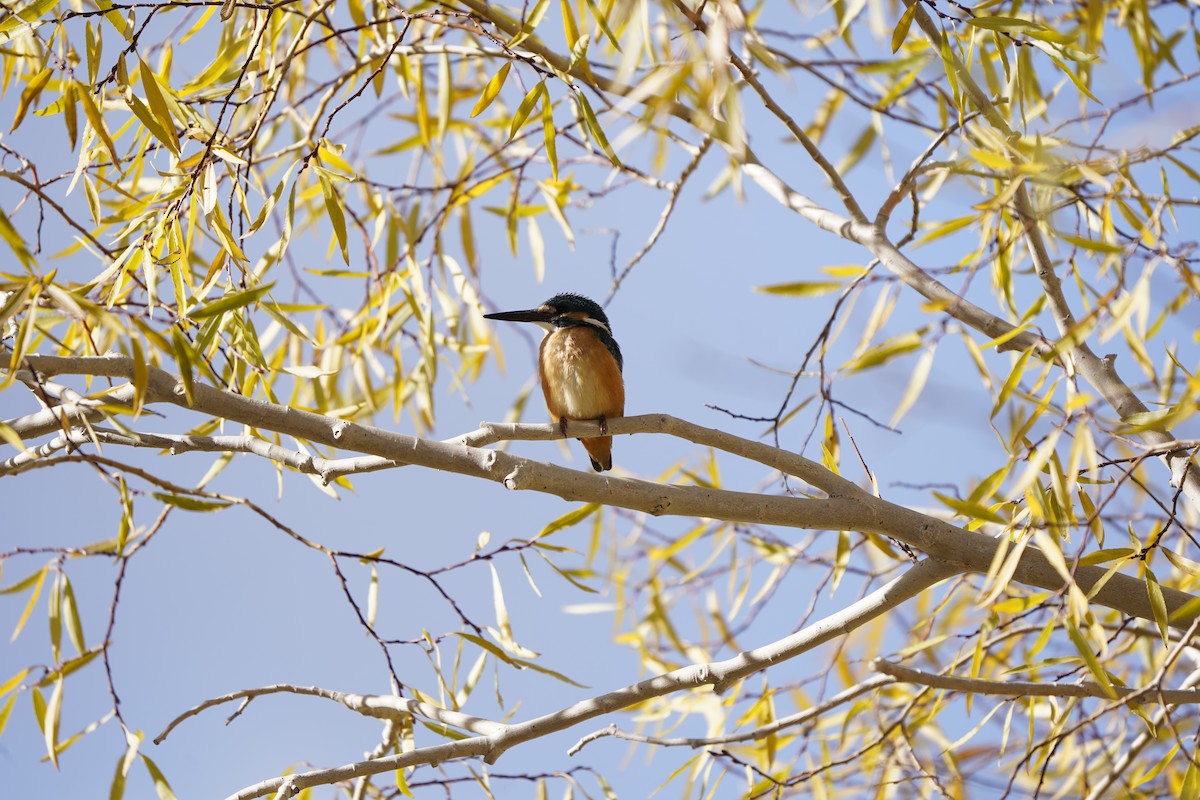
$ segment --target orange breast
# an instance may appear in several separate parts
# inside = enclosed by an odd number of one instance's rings
[[[556,329],[545,337],[540,348],[540,371],[542,387],[548,409],[555,419],[565,418],[573,420],[620,417],[624,411],[624,392],[622,375],[613,356],[595,334],[584,325]]]

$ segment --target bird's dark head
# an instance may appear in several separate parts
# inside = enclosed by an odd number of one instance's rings
[[[611,336],[611,327],[607,316],[599,304],[584,296],[572,293],[560,293],[549,299],[535,309],[494,313],[483,315],[487,318],[499,320],[533,322],[548,330],[575,325],[590,325],[606,334]]]

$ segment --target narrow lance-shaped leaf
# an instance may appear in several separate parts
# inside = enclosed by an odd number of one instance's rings
[[[494,76],[488,82],[471,112],[470,116],[474,118],[488,108],[498,95],[502,88],[512,66],[512,62],[505,62]]]
[[[256,302],[275,285],[273,283],[242,291],[229,293],[216,300],[206,304],[192,311],[189,316],[195,319],[202,319],[211,317],[249,305]]]
[[[538,82],[526,95],[518,107],[513,117],[510,127],[508,139],[511,141],[524,124],[536,103],[539,99],[543,86],[543,82]]]
[[[556,131],[553,119],[552,105],[548,90],[544,82],[540,84],[542,88],[541,97],[541,104],[544,138],[545,147],[554,180],[558,181],[558,162],[556,146]]]
[[[607,139],[586,96],[582,91],[578,91],[575,95],[587,127],[592,137],[614,165],[619,167],[621,163]]]
[[[100,110],[92,96],[89,88],[81,84],[77,84],[77,95],[91,126],[104,144],[115,164],[120,164],[121,160],[118,155],[115,144],[106,126]]]
[[[891,50],[894,54],[900,49],[907,35],[919,4],[919,0],[913,0],[899,20],[893,32],[891,40]]]
[[[54,69],[47,67],[34,75],[29,79],[21,93],[10,131],[15,131],[21,123],[29,109],[37,100],[53,74]]]

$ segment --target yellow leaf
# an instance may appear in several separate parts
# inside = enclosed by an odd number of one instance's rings
[[[511,62],[505,62],[497,73],[491,78],[471,112],[470,116],[474,118],[484,111],[497,97],[504,84],[511,67]]]
[[[90,124],[102,141],[109,152],[114,164],[122,163],[116,151],[115,145],[106,127],[100,110],[92,97],[90,89],[81,83],[76,82],[76,94],[84,110]]]
[[[894,54],[900,49],[907,35],[919,4],[919,0],[913,0],[899,20],[893,32],[891,40],[891,49]]]
[[[812,281],[810,282],[795,282],[754,287],[756,291],[771,294],[797,296],[819,296],[843,289],[844,283],[833,281]]]

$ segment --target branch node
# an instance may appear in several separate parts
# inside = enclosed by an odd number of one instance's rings
[[[518,479],[519,467],[516,467],[504,477],[503,484],[507,489],[514,490],[518,489]]]

